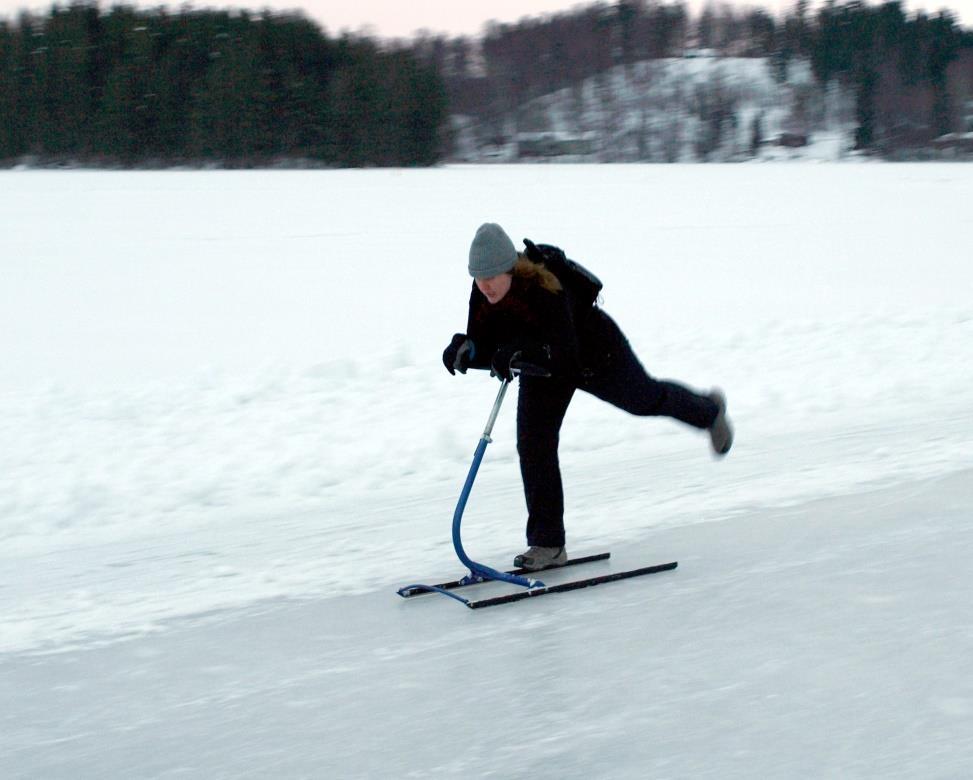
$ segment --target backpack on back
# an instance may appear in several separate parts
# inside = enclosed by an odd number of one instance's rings
[[[532,261],[543,264],[558,278],[561,283],[581,301],[587,305],[593,305],[599,298],[603,285],[598,277],[579,263],[568,258],[560,248],[550,245],[543,244],[537,245],[528,239],[524,239],[527,257]]]

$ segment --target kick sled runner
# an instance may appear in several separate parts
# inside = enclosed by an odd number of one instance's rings
[[[461,520],[476,476],[487,446],[492,441],[491,434],[510,383],[507,379],[503,379],[486,426],[476,449],[472,464],[455,510],[452,525],[452,539],[455,551],[462,564],[469,569],[469,573],[460,579],[433,585],[415,584],[404,586],[397,591],[401,597],[410,598],[429,593],[437,593],[453,599],[472,609],[476,609],[500,605],[551,594],[575,590],[621,580],[672,570],[679,564],[675,561],[561,583],[549,586],[533,576],[539,573],[520,569],[500,571],[472,560],[465,551],[461,539]],[[490,581],[504,582],[523,588],[507,594],[476,599],[465,597],[456,591],[465,587]],[[611,553],[606,552],[570,559],[560,568],[607,560]],[[514,375],[539,375],[542,371],[526,364],[511,369]]]

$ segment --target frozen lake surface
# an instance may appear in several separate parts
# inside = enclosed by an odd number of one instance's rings
[[[973,622],[970,618],[973,488],[973,266],[969,261],[973,168],[966,165],[828,165],[455,167],[412,171],[94,173],[0,172],[0,588],[0,773],[5,777],[455,777],[961,777],[973,763]],[[652,374],[726,391],[739,438],[727,460],[712,460],[704,436],[668,421],[635,419],[582,395],[574,400],[561,438],[570,552],[610,550],[613,562],[585,567],[592,574],[679,559],[676,572],[476,613],[435,595],[404,603],[393,592],[401,584],[461,576],[448,535],[453,507],[497,387],[484,375],[450,378],[438,357],[452,334],[465,326],[467,244],[482,221],[499,221],[513,237],[559,244],[605,280],[604,308],[618,320]],[[514,403],[507,400],[464,520],[464,543],[473,557],[500,567],[522,549],[524,512],[514,442]]]

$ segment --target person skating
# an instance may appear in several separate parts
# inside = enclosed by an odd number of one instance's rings
[[[568,558],[565,545],[563,489],[558,458],[559,431],[575,390],[582,390],[636,416],[667,416],[708,432],[713,452],[724,457],[733,445],[733,431],[726,414],[726,399],[719,389],[702,395],[674,381],[654,379],[642,366],[618,325],[597,304],[590,284],[579,283],[578,272],[557,248],[525,241],[525,252],[518,252],[508,235],[495,223],[485,223],[477,231],[468,252],[468,272],[473,278],[466,333],[456,333],[443,353],[443,363],[451,375],[472,368],[490,368],[493,375],[512,380],[511,365],[526,364],[546,369],[547,377],[520,375],[517,414],[517,446],[528,514],[526,531],[528,550],[514,558],[514,565],[533,571],[564,564]]]

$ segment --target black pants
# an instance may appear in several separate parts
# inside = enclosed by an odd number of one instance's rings
[[[629,413],[640,416],[668,416],[700,429],[709,428],[717,415],[717,406],[713,401],[675,382],[655,380],[646,372],[617,325],[602,311],[594,311],[591,337],[582,345],[582,358],[593,367],[578,381],[550,378],[520,377],[517,419],[517,444],[528,512],[527,545],[559,547],[565,544],[563,491],[558,456],[559,431],[575,389],[581,389]]]

